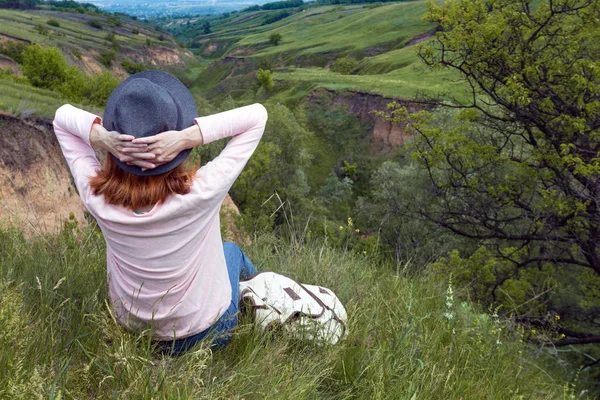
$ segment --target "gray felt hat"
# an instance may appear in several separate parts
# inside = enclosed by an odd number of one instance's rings
[[[103,120],[103,127],[110,131],[117,131],[122,134],[132,135],[138,138],[150,136],[169,130],[180,130],[192,126],[195,118],[199,116],[195,102],[189,90],[178,79],[167,73],[160,71],[145,71],[131,76],[121,83],[111,94],[106,104]],[[125,171],[140,176],[154,176],[170,171],[182,163],[190,153],[190,149],[181,152],[171,161],[152,169],[142,171],[140,167],[127,165],[111,155],[116,163]]]

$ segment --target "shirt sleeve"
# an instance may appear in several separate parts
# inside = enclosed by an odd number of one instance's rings
[[[268,117],[266,108],[259,103],[251,105],[204,117],[195,118],[195,123],[199,126],[202,133],[204,144],[228,137],[232,137],[219,156],[204,166],[198,171],[197,176],[202,191],[205,195],[214,196],[216,200],[221,202],[241,172],[258,145],[264,131]]]
[[[101,166],[90,143],[89,137],[90,131],[95,121],[101,123],[100,117],[81,109],[75,107],[69,104],[66,104],[57,109],[53,123],[55,134],[58,140],[63,153],[74,179],[75,183],[80,195],[84,201],[89,194],[89,177],[94,175],[95,171],[101,168]]]

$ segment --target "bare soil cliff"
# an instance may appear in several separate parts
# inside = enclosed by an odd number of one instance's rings
[[[83,206],[72,184],[72,179],[65,162],[50,123],[38,120],[25,121],[9,115],[0,115],[0,221],[5,224],[20,226],[28,236],[33,234],[55,232],[62,226],[64,220],[72,214],[78,222],[85,223]]]
[[[363,122],[367,122],[372,126],[371,133],[374,143],[370,151],[374,155],[379,155],[394,149],[405,143],[408,139],[408,135],[405,130],[406,127],[404,123],[395,124],[382,120],[380,117],[373,115],[372,111],[386,111],[388,103],[395,102],[399,103],[407,108],[409,112],[416,112],[427,108],[422,104],[416,103],[398,98],[391,98],[376,94],[348,90],[344,91],[337,91],[321,88],[315,90],[309,94],[306,101],[312,101],[318,98],[325,96],[328,100],[330,107],[335,108],[340,107],[355,115]]]

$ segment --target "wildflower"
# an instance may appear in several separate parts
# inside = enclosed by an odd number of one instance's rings
[[[356,229],[355,232],[358,233],[361,231],[358,229]]]
[[[348,217],[347,223],[348,225],[348,227],[353,227],[353,221],[351,217]]]
[[[558,315],[556,315],[555,318],[556,321],[559,321],[560,320],[560,316]]]
[[[343,227],[341,226],[339,226],[339,230],[343,230]]]
[[[447,310],[444,314],[445,318],[449,321],[451,321],[454,317],[453,307],[454,301],[452,283],[452,275],[450,275],[447,290],[446,301],[445,303]]]

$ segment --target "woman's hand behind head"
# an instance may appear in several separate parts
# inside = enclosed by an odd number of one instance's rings
[[[199,127],[195,125],[180,131],[175,130],[163,132],[153,136],[133,139],[131,143],[135,146],[142,145],[146,145],[147,149],[145,154],[150,153],[156,157],[152,161],[153,167],[143,167],[142,170],[150,169],[168,162],[174,159],[181,151],[192,148],[202,143],[202,136]],[[124,154],[139,155],[141,154],[133,147],[123,149]]]
[[[107,131],[97,120],[92,126],[90,133],[90,143],[95,148],[100,148],[105,150],[121,161],[144,168],[155,168],[156,165],[150,161],[155,159],[155,154],[148,151],[148,145],[141,143],[133,143],[134,136],[121,134],[116,131]]]

